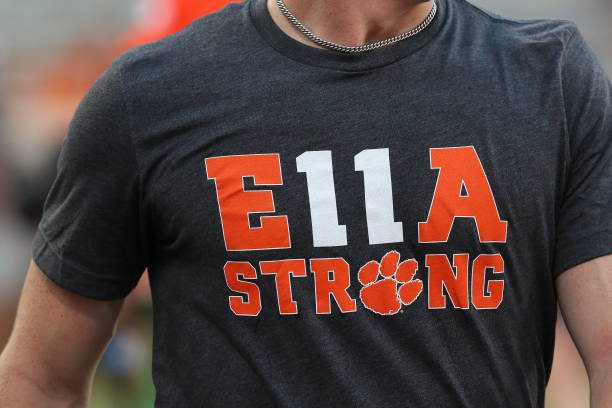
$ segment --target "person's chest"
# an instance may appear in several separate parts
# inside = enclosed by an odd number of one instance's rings
[[[416,272],[411,278],[423,281],[423,289],[408,296],[411,304],[434,308],[488,309],[502,307],[508,291],[535,296],[540,282],[548,282],[556,214],[564,177],[563,124],[553,111],[558,102],[549,91],[534,92],[539,97],[521,98],[530,83],[507,84],[508,78],[485,69],[452,66],[430,74],[399,64],[369,73],[321,73],[314,70],[292,75],[281,71],[186,87],[180,96],[162,97],[152,107],[156,119],[144,124],[138,144],[143,170],[144,194],[152,228],[152,252],[162,265],[178,263],[191,269],[187,276],[199,276],[227,302],[227,294],[253,293],[244,280],[265,280],[270,299],[236,307],[234,314],[269,312],[293,314],[296,310],[290,287],[308,282],[307,294],[338,299],[314,305],[318,313],[352,313],[362,308],[381,313],[384,300],[365,301],[360,288],[398,275],[359,277],[359,271],[370,261],[380,262],[389,251],[398,251],[401,261],[414,259]]]

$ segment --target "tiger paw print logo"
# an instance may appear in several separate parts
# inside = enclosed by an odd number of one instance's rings
[[[393,315],[399,312],[402,305],[409,305],[415,301],[421,293],[423,288],[423,282],[419,279],[413,279],[418,269],[418,262],[413,259],[407,260],[400,263],[400,254],[396,251],[390,251],[382,257],[380,263],[373,261],[367,263],[358,271],[358,279],[364,287],[360,291],[360,299],[366,308],[376,313],[384,315]]]

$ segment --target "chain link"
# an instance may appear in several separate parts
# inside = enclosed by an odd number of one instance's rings
[[[320,38],[305,27],[290,11],[282,0],[276,0],[277,6],[289,21],[305,36],[313,42],[323,47],[340,52],[351,53],[356,53],[373,50],[387,46],[411,37],[419,33],[429,26],[436,14],[437,10],[436,2],[434,1],[432,8],[425,20],[417,26],[407,32],[379,41],[358,46],[348,46],[336,43]]]

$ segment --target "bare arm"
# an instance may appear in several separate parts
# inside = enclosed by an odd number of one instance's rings
[[[560,306],[569,331],[584,361],[589,377],[591,392],[591,407],[596,408],[612,408],[612,254],[582,264],[568,270],[556,279],[556,284]]]
[[[70,293],[50,281],[41,271],[35,263],[31,262],[22,293],[12,334],[6,347],[0,356],[0,406],[6,408],[32,406],[83,407],[88,403],[93,375],[102,354],[114,332],[117,317],[122,305],[122,300],[109,302],[92,300]]]

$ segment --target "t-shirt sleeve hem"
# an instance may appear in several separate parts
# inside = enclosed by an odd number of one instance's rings
[[[121,299],[127,296],[137,283],[129,280],[105,279],[94,273],[87,272],[68,261],[62,258],[47,239],[39,227],[35,233],[32,245],[32,259],[45,275],[53,282],[60,287],[75,294],[91,299],[108,301]]]
[[[558,262],[555,266],[553,273],[554,278],[556,279],[566,271],[578,265],[600,257],[612,254],[612,231],[606,235],[607,239],[603,240],[599,239],[594,241],[593,243],[577,246],[567,251],[573,254],[573,256]]]

